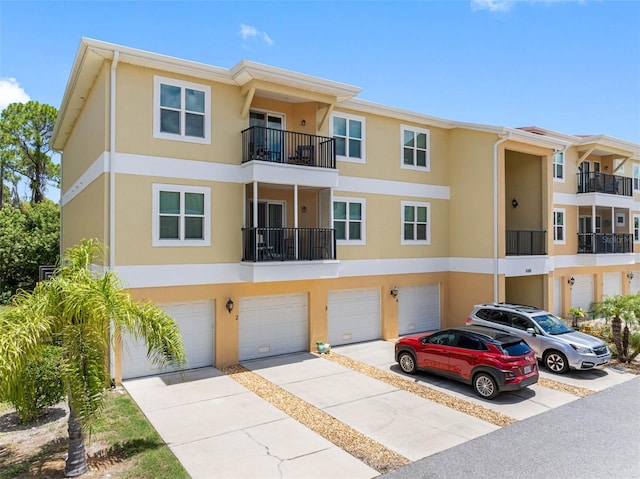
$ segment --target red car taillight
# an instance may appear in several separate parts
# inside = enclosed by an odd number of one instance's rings
[[[472,320],[470,317],[467,317],[466,319],[466,323],[467,325],[471,324]]]

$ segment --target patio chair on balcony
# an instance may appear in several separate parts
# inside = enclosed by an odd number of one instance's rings
[[[302,165],[310,165],[314,164],[314,145],[298,145],[295,155],[289,157],[289,162],[292,163]]]

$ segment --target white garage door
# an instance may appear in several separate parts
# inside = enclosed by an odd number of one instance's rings
[[[630,282],[630,292],[633,294],[640,292],[640,271],[634,271],[633,273],[633,277]]]
[[[620,272],[615,272],[611,273],[605,273],[603,276],[603,296],[614,296],[622,294],[622,289],[621,276],[622,276]]]
[[[562,315],[562,297],[561,282],[560,278],[554,278],[553,283],[553,314],[559,317]]]
[[[338,345],[379,339],[381,335],[380,330],[380,294],[379,289],[359,289],[355,290],[338,290],[329,292],[328,303],[328,342],[332,345]]]
[[[411,286],[399,288],[398,301],[398,330],[399,335],[404,335],[418,332],[431,331],[436,330],[440,328],[440,301],[439,284],[424,286]]]
[[[594,286],[593,275],[577,275],[579,276],[574,276],[575,282],[572,288],[572,307],[575,308],[579,307],[588,312],[591,310],[591,306],[594,300]]]
[[[213,365],[213,348],[214,340],[213,325],[214,321],[212,303],[211,301],[158,305],[174,318],[181,332],[189,369]],[[147,358],[147,347],[145,343],[128,335],[123,335],[123,351],[122,374],[123,379],[152,375],[171,371],[171,368],[161,369],[151,363]]]
[[[277,295],[241,298],[239,310],[239,360],[246,360],[308,350],[308,321],[307,294],[302,292],[297,294]]]

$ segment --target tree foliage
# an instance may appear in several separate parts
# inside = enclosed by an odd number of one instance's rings
[[[61,376],[69,405],[69,449],[65,472],[67,476],[80,475],[87,470],[83,432],[89,430],[103,407],[106,389],[110,386],[108,360],[110,337],[117,343],[123,330],[147,343],[149,360],[161,366],[169,364],[179,368],[185,365],[186,360],[179,328],[171,316],[151,303],[136,302],[123,288],[113,272],[96,273],[103,263],[104,255],[100,244],[93,240],[84,240],[80,245],[67,251],[61,266],[52,278],[38,283],[33,292],[20,292],[13,298],[12,306],[0,319],[0,375],[3,391],[20,393],[20,373],[32,359],[38,355],[42,345],[50,343],[55,336],[62,349]]]
[[[611,321],[611,331],[615,348],[621,362],[631,362],[640,352],[640,343],[639,334],[631,330],[630,326],[638,324],[638,318],[640,318],[640,293],[635,294],[619,295],[606,297],[601,301],[595,304],[597,315]],[[628,350],[631,345],[632,351]]]
[[[26,203],[22,209],[7,207],[0,210],[0,304],[7,302],[10,297],[20,289],[33,290],[38,280],[40,265],[54,265],[58,263],[60,245],[59,241],[60,231],[60,213],[59,206],[48,199],[40,203],[32,205]]]
[[[26,103],[12,103],[5,108],[0,115],[0,174],[0,189],[4,183],[5,179],[11,180],[11,174],[17,174],[26,179],[31,193],[31,203],[37,203],[44,200],[47,187],[50,183],[59,187],[60,175],[60,167],[52,161],[51,156],[53,152],[50,143],[57,114],[57,109],[52,106],[34,101],[30,101]]]

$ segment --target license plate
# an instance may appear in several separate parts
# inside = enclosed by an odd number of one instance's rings
[[[609,359],[603,359],[605,360],[601,360],[599,363],[599,365],[601,365],[609,363]]]
[[[532,370],[532,366],[525,366],[524,369],[524,373],[527,374],[531,372]]]

